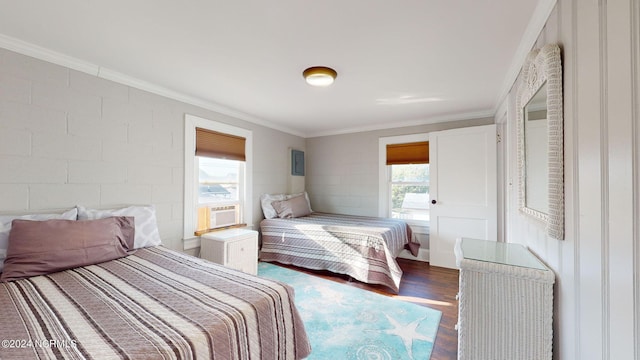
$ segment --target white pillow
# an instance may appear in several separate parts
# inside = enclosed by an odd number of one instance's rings
[[[0,215],[0,272],[2,272],[7,251],[9,235],[11,228],[12,222],[14,219],[29,220],[36,220],[38,221],[54,219],[72,220],[76,220],[78,212],[76,207],[61,214],[39,214],[17,215]]]
[[[274,201],[278,201],[285,200],[285,194],[263,194],[261,197],[261,205],[265,219],[270,219],[277,218],[278,216],[276,211],[273,207],[271,203]]]
[[[134,243],[134,249],[160,245],[161,241],[157,224],[155,207],[151,205],[147,206],[133,206],[117,209],[100,210],[98,209],[88,209],[78,205],[78,220],[89,220],[100,219],[115,216],[130,216],[134,217],[135,228]]]

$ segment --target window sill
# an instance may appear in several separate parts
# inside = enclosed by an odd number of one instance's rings
[[[236,224],[217,228],[213,228],[205,230],[196,231],[194,234],[195,236],[199,236],[203,235],[207,233],[219,231],[228,229],[237,228],[243,228],[247,227],[247,223],[242,223],[240,224]]]
[[[195,232],[193,238],[183,239],[183,250],[189,250],[201,247],[200,236],[202,235],[213,232],[234,228],[243,228],[252,229],[252,226],[247,226],[247,224],[238,224],[224,227],[199,231]]]

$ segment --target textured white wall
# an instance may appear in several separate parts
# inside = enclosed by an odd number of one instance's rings
[[[309,193],[312,207],[314,211],[322,211],[355,215],[378,216],[379,192],[378,180],[379,176],[378,149],[380,137],[413,134],[471,126],[484,125],[493,123],[493,119],[489,118],[478,119],[374,131],[312,138],[307,139],[307,163],[306,186]]]
[[[305,139],[207,110],[6,50],[0,48],[0,213],[17,213],[69,208],[78,205],[100,208],[106,208],[130,204],[152,204],[156,206],[161,238],[168,247],[182,250],[184,139],[184,117],[186,113],[252,130],[254,134],[254,173],[253,206],[255,226],[262,217],[258,199],[262,193],[286,192],[287,184],[289,147],[305,150]]]
[[[566,238],[562,241],[547,238],[542,225],[520,214],[517,208],[517,168],[515,134],[515,92],[509,95],[510,113],[507,125],[506,184],[514,184],[507,187],[506,240],[525,244],[556,272],[554,328],[554,359],[640,359],[640,227],[640,3],[636,0],[593,1],[559,0],[538,40],[537,47],[550,43],[560,43],[563,50],[564,81]]]

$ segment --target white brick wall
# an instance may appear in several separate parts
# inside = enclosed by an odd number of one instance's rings
[[[175,249],[182,249],[184,156],[184,114],[188,113],[252,130],[254,134],[254,211],[255,225],[262,217],[258,199],[262,193],[285,192],[287,182],[289,147],[304,149],[305,139],[226,116],[137,89],[6,50],[0,48],[0,213],[17,213],[69,208],[78,205],[100,208],[107,208],[133,204],[155,204],[163,244]]]
[[[117,184],[128,182],[128,168],[126,164],[114,162],[113,163],[103,162],[97,165],[96,161],[69,161],[68,176],[68,182],[72,184],[100,184],[104,183]]]
[[[30,209],[44,209],[51,208],[53,203],[55,208],[71,208],[79,204],[89,204],[87,203],[99,204],[101,193],[101,186],[97,184],[76,184],[62,183],[60,184],[33,184],[29,186],[30,191],[29,202]]]
[[[91,95],[72,89],[67,85],[52,84],[46,83],[40,83],[35,80],[32,84],[31,100],[32,104],[38,106],[49,109],[53,109],[63,111],[76,116],[88,117],[93,119],[101,117],[102,105],[102,97]]]
[[[69,69],[50,63],[2,50],[3,53],[0,56],[0,73],[4,75],[10,75],[22,79],[35,81],[41,83],[68,85],[69,81]]]
[[[31,153],[31,132],[23,130],[14,130],[8,129],[1,132],[0,135],[0,154],[11,155],[16,155],[29,156]]]
[[[93,119],[72,115],[68,115],[67,122],[69,134],[89,138],[94,138],[123,143],[128,141],[128,136],[129,128],[127,123],[111,123],[99,118]]]
[[[65,183],[67,180],[67,161],[63,160],[58,160],[21,156],[3,155],[0,155],[0,183],[20,184],[55,183]]]
[[[26,103],[30,102],[31,92],[31,82],[28,80],[17,78],[10,75],[7,75],[0,78],[0,92],[4,98],[8,101],[10,101]]]
[[[2,99],[3,93],[0,92],[0,121],[4,129],[21,129],[28,130],[33,133],[42,132],[51,134],[55,133],[64,134],[67,132],[67,115],[64,111],[42,108],[26,103],[20,103]],[[0,72],[0,78],[3,76]]]
[[[70,88],[82,93],[98,96],[103,98],[103,101],[109,99],[118,100],[126,103],[128,100],[129,89],[127,86],[110,81],[98,78],[94,76],[87,74],[74,71],[70,71],[69,84]]]
[[[34,157],[39,158],[69,159],[80,160],[100,160],[101,154],[101,146],[100,142],[93,138],[62,134],[34,133],[32,141],[32,153]]]
[[[306,143],[308,164],[312,164],[308,169],[306,176],[306,183],[313,209],[318,211],[342,213],[355,215],[378,216],[379,198],[379,168],[378,149],[380,137],[420,133],[442,130],[453,128],[488,124],[494,121],[490,118],[424,125],[401,128],[381,130],[359,133],[320,137],[307,139]]]
[[[20,212],[21,211],[28,208],[29,204],[28,202],[29,196],[29,186],[21,184],[0,184],[0,204],[2,204],[3,210],[8,211]]]

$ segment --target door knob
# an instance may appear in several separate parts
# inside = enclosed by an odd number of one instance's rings
[[[434,198],[432,201],[431,199],[431,204],[436,204],[437,202]]]

